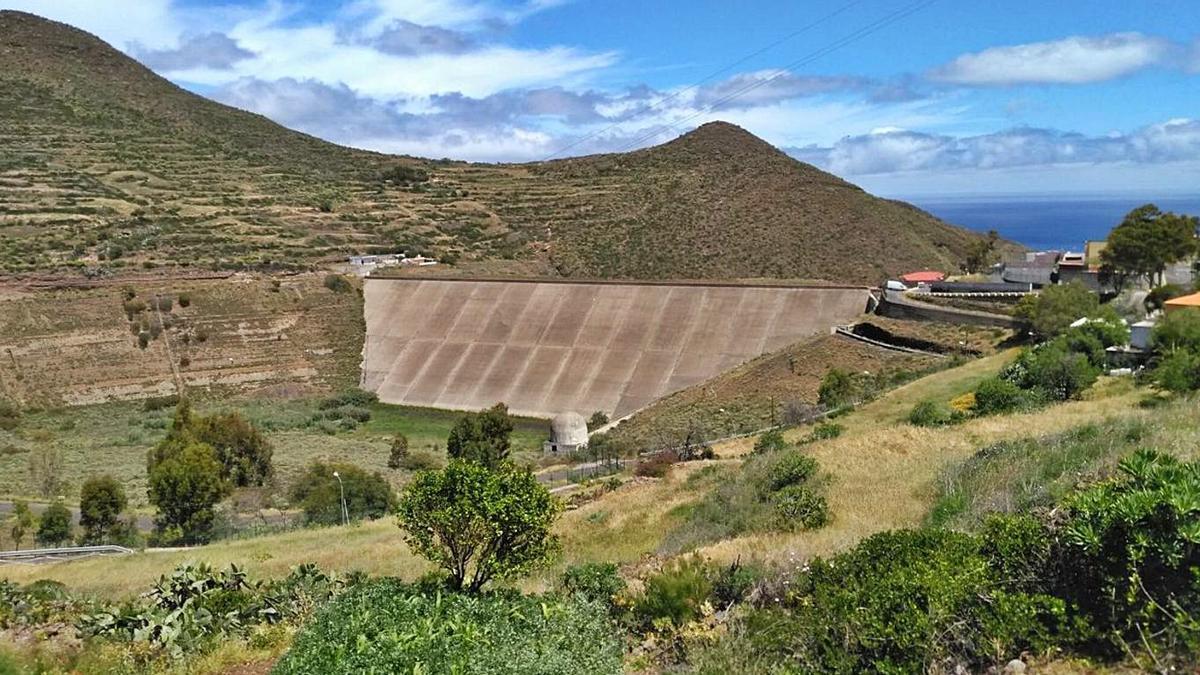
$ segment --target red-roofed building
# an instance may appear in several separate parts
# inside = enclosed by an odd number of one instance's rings
[[[942,281],[946,278],[945,274],[940,272],[939,271],[919,271],[906,274],[900,277],[902,281],[909,284],[928,283]]]

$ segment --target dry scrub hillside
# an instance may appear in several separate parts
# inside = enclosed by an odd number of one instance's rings
[[[660,278],[782,277],[877,283],[883,275],[924,267],[955,270],[975,236],[905,204],[879,199],[842,180],[794,160],[739,127],[712,123],[665,145],[636,152],[526,165],[488,165],[390,156],[338,147],[184,91],[87,33],[27,14],[8,11],[0,15],[0,273],[75,269],[82,272],[187,264],[226,269],[304,267],[353,252],[404,250],[470,261],[503,261],[520,270],[545,269],[569,276]]]
[[[357,384],[363,332],[361,298],[355,289],[339,293],[324,288],[321,275],[301,275],[274,280],[252,275],[236,275],[225,279],[193,280],[135,280],[89,288],[38,290],[0,289],[0,394],[25,406],[48,406],[172,394],[176,392],[176,378],[186,386],[223,391],[251,391],[274,385],[328,389]]]

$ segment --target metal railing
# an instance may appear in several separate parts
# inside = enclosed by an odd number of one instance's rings
[[[133,550],[125,547],[113,545],[99,545],[97,546],[65,547],[59,548],[35,549],[8,551],[0,552],[0,564],[40,564],[80,559],[99,556],[111,556],[133,554]]]

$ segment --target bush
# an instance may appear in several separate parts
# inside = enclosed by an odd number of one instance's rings
[[[707,564],[697,555],[674,562],[645,580],[643,593],[636,601],[634,610],[645,626],[659,628],[678,627],[699,617],[701,606],[711,598],[713,588]]]
[[[1076,398],[1096,381],[1101,369],[1092,364],[1086,355],[1072,351],[1068,339],[1057,339],[1025,351],[1002,371],[1001,377],[1023,389],[1033,391],[1048,400],[1064,401]]]
[[[589,430],[594,430],[604,426],[609,423],[608,415],[602,411],[595,411],[587,421],[587,426]]]
[[[720,567],[712,581],[713,585],[712,598],[722,607],[728,607],[736,603],[744,601],[757,583],[763,576],[763,570],[757,567],[744,564],[738,559],[729,565]]]
[[[975,392],[974,412],[979,415],[990,415],[1007,413],[1019,409],[1025,402],[1024,392],[1014,384],[998,377],[994,377],[985,380],[978,386]]]
[[[771,500],[776,512],[780,529],[791,530],[801,530],[818,529],[828,524],[830,518],[828,506],[824,497],[807,485],[790,485],[772,494]]]
[[[780,451],[787,447],[787,443],[781,430],[777,429],[770,429],[759,436],[756,440],[753,447],[753,452],[757,454]]]
[[[180,293],[178,296],[178,303],[181,308],[188,308],[191,304],[191,299],[189,294],[185,293]]]
[[[618,566],[614,563],[589,562],[568,567],[562,574],[559,585],[563,592],[569,595],[577,595],[587,601],[602,604],[612,609],[615,605],[615,598],[626,590],[627,584],[620,574]]]
[[[333,292],[338,294],[353,292],[353,285],[343,276],[339,274],[328,274],[324,279],[324,287]],[[329,210],[333,210],[331,205]]]
[[[1166,353],[1176,351],[1185,351],[1193,353],[1200,353],[1200,310],[1190,309],[1169,313],[1157,323],[1152,330],[1151,337],[1151,346],[1159,353]]]
[[[663,451],[650,456],[639,461],[634,468],[634,474],[640,477],[665,478],[670,472],[672,465],[678,461],[678,457],[674,452],[668,451]]]
[[[845,428],[843,425],[831,422],[820,422],[813,427],[808,436],[804,439],[804,443],[810,443],[837,438],[844,432]]]
[[[377,519],[393,512],[396,504],[395,495],[390,485],[378,472],[370,473],[359,467],[346,463],[326,463],[318,461],[311,464],[307,469],[293,484],[288,494],[292,504],[303,509],[306,523],[332,525],[341,524],[343,519],[342,508],[343,494],[348,520]]]
[[[383,580],[359,586],[334,601],[300,632],[273,672],[279,675],[322,673],[329,674],[374,672],[492,674],[620,674],[622,667],[622,643],[602,605],[551,596],[520,596],[512,593],[480,596],[435,593],[394,580]]]
[[[780,457],[778,461],[773,464],[767,474],[763,490],[768,493],[776,492],[784,488],[801,484],[814,477],[818,468],[818,464],[816,460],[799,452],[792,452]]]
[[[1078,607],[1116,655],[1133,645],[1146,646],[1162,671],[1171,670],[1160,664],[1166,654],[1175,654],[1186,663],[1200,651],[1200,630],[1195,623],[1200,616],[1200,462],[1184,463],[1169,456],[1143,449],[1119,463],[1120,476],[1082,491],[1067,500],[1067,519],[1063,531],[1063,575],[1056,587]]]
[[[392,469],[399,469],[404,466],[409,456],[409,442],[407,437],[403,434],[397,434],[393,439],[390,446],[389,455],[387,466]]]
[[[1045,288],[1038,294],[1025,296],[1017,305],[1015,316],[1027,323],[1034,334],[1044,340],[1053,338],[1065,332],[1073,322],[1081,318],[1091,316],[1099,311],[1099,297],[1078,282],[1062,285],[1053,285]]]
[[[40,524],[36,533],[36,539],[38,543],[47,546],[58,546],[67,541],[71,538],[72,522],[72,515],[69,509],[59,501],[55,501],[42,513]]]
[[[1184,393],[1197,390],[1200,386],[1200,357],[1188,351],[1176,351],[1162,359],[1155,368],[1152,374],[1153,381],[1161,389],[1175,393]]]
[[[82,484],[80,499],[80,525],[84,529],[83,542],[89,544],[104,544],[115,538],[121,526],[119,518],[128,503],[124,491],[118,482],[110,476],[91,477]]]
[[[818,390],[818,403],[830,409],[838,408],[854,404],[858,397],[858,393],[854,378],[850,373],[835,368],[828,371],[824,376]]]
[[[792,651],[795,668],[812,672],[926,672],[953,669],[953,664],[963,664],[968,671],[982,671],[981,665],[1028,649],[1041,650],[1065,613],[1064,603],[1053,598],[1014,591],[989,569],[977,539],[967,535],[938,530],[894,531],[872,536],[853,549],[830,560],[817,559],[795,579],[786,606],[791,612],[791,630],[779,646]]]
[[[173,408],[179,404],[180,400],[177,394],[164,396],[152,397],[143,400],[142,408],[144,412],[154,412],[169,408]]]
[[[1144,306],[1148,313],[1163,309],[1165,302],[1172,299],[1185,295],[1189,292],[1180,286],[1173,284],[1165,284],[1151,289],[1144,299]]]
[[[418,450],[413,451],[406,455],[400,463],[400,468],[410,471],[419,471],[439,469],[445,467],[445,462],[441,456],[432,452]]]
[[[935,427],[955,424],[965,419],[965,415],[942,402],[930,399],[926,399],[917,403],[911,411],[907,419],[911,425],[923,427]]]
[[[19,407],[15,404],[6,400],[0,399],[0,430],[11,431],[17,428],[20,423],[21,412]]]
[[[330,410],[349,406],[360,407],[368,407],[378,402],[378,395],[374,393],[357,388],[352,388],[341,391],[335,395],[322,400],[318,404],[318,408],[322,410]]]

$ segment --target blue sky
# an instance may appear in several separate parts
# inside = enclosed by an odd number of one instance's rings
[[[523,161],[570,154],[623,150],[668,140],[703,122],[720,119],[736,123],[796,156],[886,195],[1152,192],[1156,195],[1200,195],[1200,2],[1179,0],[1004,0],[811,0],[805,1],[627,0],[280,0],[215,3],[190,0],[0,0],[0,6],[31,11],[90,30],[182,86],[335,142],[396,153],[490,161]]]

